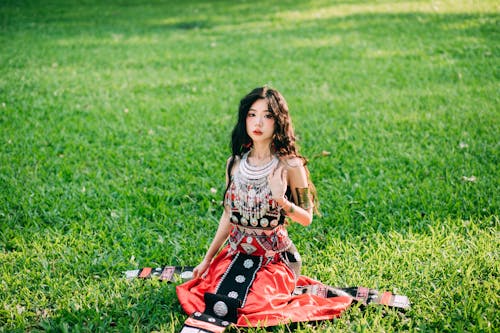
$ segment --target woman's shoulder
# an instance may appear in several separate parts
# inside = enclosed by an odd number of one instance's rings
[[[289,156],[280,158],[280,162],[283,165],[287,172],[288,184],[291,188],[296,188],[307,187],[308,181],[308,173],[305,165],[307,161],[303,157],[299,156]]]
[[[231,175],[236,167],[239,165],[241,158],[239,155],[232,155],[228,157],[226,161],[226,170],[231,169]]]
[[[280,159],[280,163],[289,171],[289,170],[300,169],[304,167],[305,166],[305,162],[304,158],[297,156],[283,156],[278,159]]]
[[[226,162],[226,165],[229,165],[231,163],[235,163],[240,161],[241,160],[241,156],[237,155],[231,155],[227,158]]]

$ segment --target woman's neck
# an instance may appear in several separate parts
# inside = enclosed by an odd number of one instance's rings
[[[249,154],[249,156],[254,164],[259,164],[267,162],[271,160],[273,153],[270,148],[268,144],[260,145],[255,143]]]

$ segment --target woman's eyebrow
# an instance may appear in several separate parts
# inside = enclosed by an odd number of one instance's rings
[[[250,108],[249,111],[257,111],[255,112],[260,111],[254,108]],[[268,109],[264,109],[261,111],[266,112],[272,112]]]

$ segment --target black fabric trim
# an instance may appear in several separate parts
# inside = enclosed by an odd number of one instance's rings
[[[205,305],[205,309],[204,313],[205,315],[220,319],[222,321],[236,323],[237,319],[237,309],[240,307],[241,301],[238,299],[231,298],[227,296],[223,295],[208,293],[208,292],[204,294]]]
[[[224,328],[229,326],[232,323],[230,322],[205,313],[195,312],[191,317],[196,320],[203,321],[211,324],[217,326]]]
[[[242,253],[237,253],[231,263],[228,269],[221,280],[216,290],[216,294],[227,296],[231,298],[235,298],[241,301],[241,307],[244,306],[248,293],[248,291],[254,280],[257,272],[260,268],[262,264],[263,257],[247,255]]]
[[[269,211],[261,218],[257,220],[257,225],[252,225],[250,221],[242,222],[242,217],[237,208],[231,207],[231,215],[230,222],[235,225],[239,225],[248,228],[252,228],[268,230],[272,230],[276,228],[276,227],[285,223],[285,219],[286,217],[284,213],[279,213],[278,211],[274,212]],[[273,221],[277,221],[273,223]]]
[[[298,262],[298,261],[293,253],[286,251],[285,250],[284,255],[286,259],[287,260],[292,263]]]

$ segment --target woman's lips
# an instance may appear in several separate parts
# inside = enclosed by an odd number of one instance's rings
[[[253,133],[253,134],[257,135],[261,135],[264,133],[258,130],[254,130]]]

